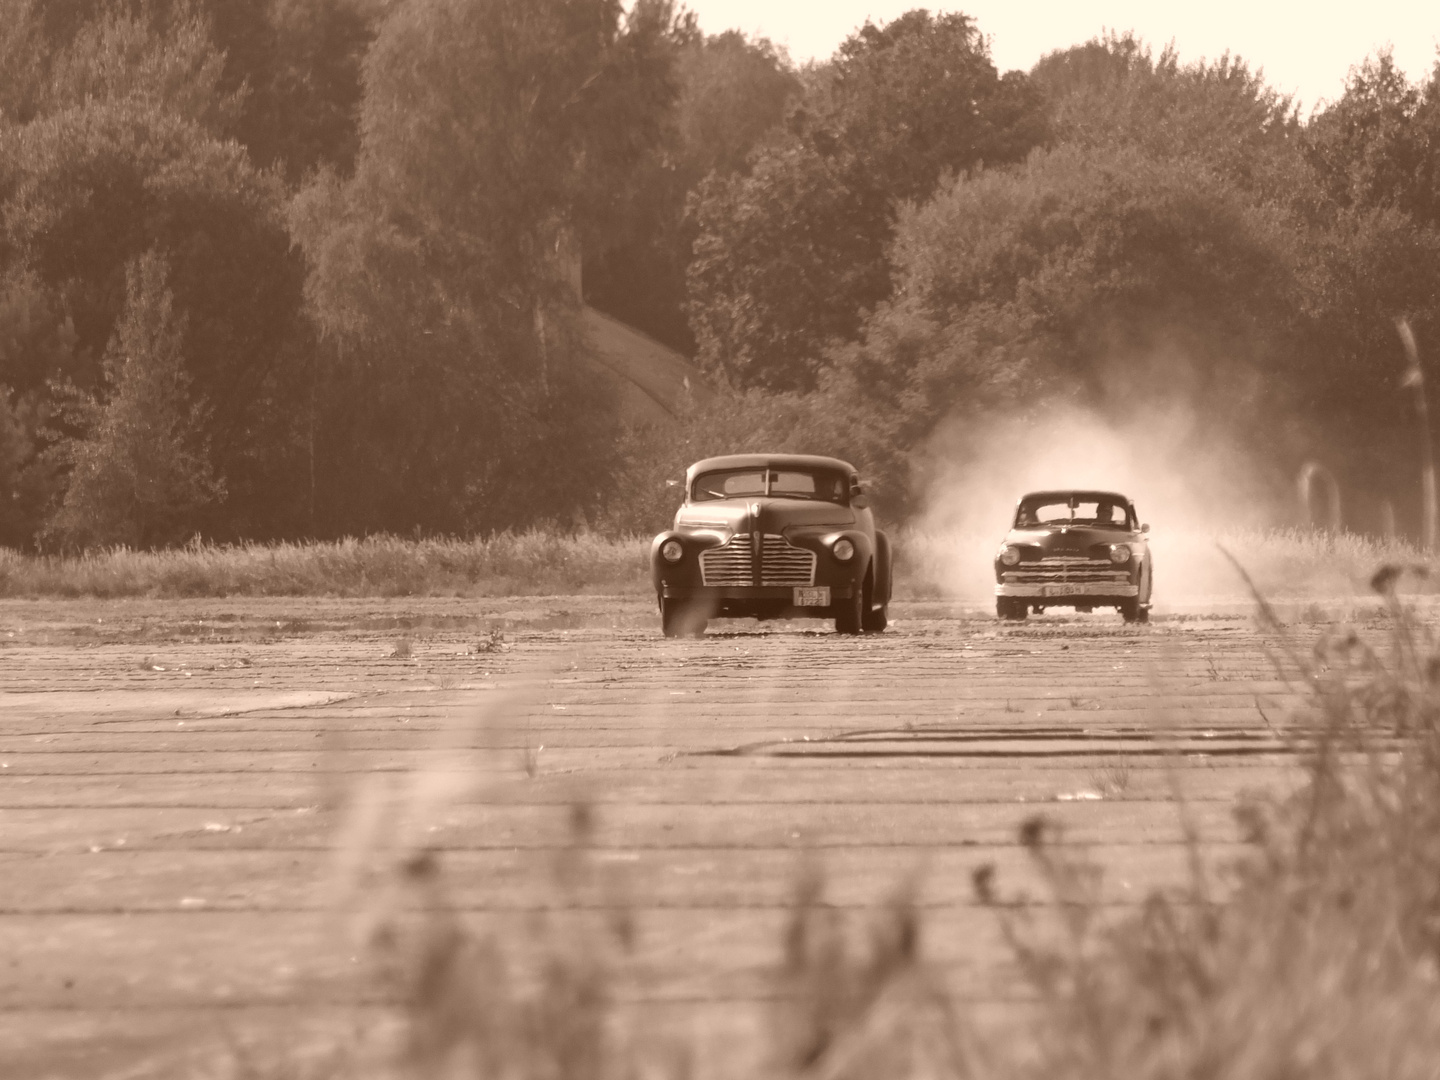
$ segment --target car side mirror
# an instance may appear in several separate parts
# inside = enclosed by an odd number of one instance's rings
[[[853,495],[850,497],[850,505],[855,508],[860,509],[865,509],[869,507],[869,500],[867,495],[862,493]]]
[[[1145,523],[1140,526],[1140,533],[1149,533],[1150,529],[1150,525],[1147,523]]]

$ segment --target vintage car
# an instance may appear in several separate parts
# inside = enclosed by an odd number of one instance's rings
[[[1042,612],[1049,607],[1072,607],[1082,612],[1113,605],[1128,623],[1149,621],[1153,569],[1148,543],[1149,524],[1140,524],[1134,505],[1124,496],[1113,492],[1082,490],[1032,492],[1019,500],[1014,521],[994,559],[997,615],[1004,619],[1024,619],[1030,611]]]
[[[685,474],[683,500],[671,529],[656,535],[651,548],[651,570],[665,636],[699,635],[711,617],[832,618],[839,634],[884,631],[891,592],[891,554],[888,538],[877,529],[856,469],[842,460],[827,457],[784,454],[746,454],[711,458],[694,463]]]

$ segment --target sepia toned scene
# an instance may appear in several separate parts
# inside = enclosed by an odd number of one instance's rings
[[[876,2],[817,52],[748,7],[660,0],[0,0],[0,1077],[4,1080],[1098,1080],[1424,1078],[1440,1076],[1440,523],[1430,409],[1440,318],[1440,51],[1417,68],[1357,21],[1355,52],[1316,98],[1236,49],[1204,57],[1107,17],[1015,66],[984,13]]]

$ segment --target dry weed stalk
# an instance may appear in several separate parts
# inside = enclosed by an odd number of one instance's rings
[[[822,1080],[864,1080],[868,1078],[965,1078],[983,1075],[979,1050],[950,1001],[941,977],[921,957],[921,920],[916,901],[917,883],[912,879],[897,889],[869,927],[867,947],[859,951],[851,946],[842,914],[824,901],[824,875],[812,861],[799,872],[785,934],[779,979],[780,1003],[773,1014],[772,1067],[777,1076]]]
[[[1387,568],[1375,576],[1393,625],[1388,649],[1374,648],[1348,629],[1324,635],[1308,650],[1299,645],[1258,595],[1262,625],[1274,636],[1277,658],[1310,689],[1311,706],[1289,735],[1306,771],[1306,783],[1292,798],[1249,800],[1236,814],[1250,853],[1232,868],[1224,901],[1214,901],[1193,831],[1187,834],[1192,879],[1188,889],[1149,897],[1137,916],[1106,925],[1099,922],[1099,870],[1060,841],[1058,831],[1042,818],[1028,822],[1021,836],[1058,906],[1051,921],[999,900],[992,874],[977,875],[976,894],[996,909],[1018,959],[1043,1003],[1041,1052],[1035,1075],[1086,1078],[1220,1076],[1244,1080],[1282,1076],[1432,1078],[1440,1052],[1440,793],[1440,659],[1432,635],[1403,606],[1393,589],[1400,571]]]
[[[432,846],[436,825],[477,791],[476,775],[466,758],[469,735],[491,762],[514,760],[486,732],[522,711],[517,696],[495,696],[472,729],[445,733],[426,768],[399,779],[380,777],[355,793],[337,852],[338,902],[352,913],[355,935],[368,964],[369,977],[397,1010],[387,1043],[371,1049],[386,1063],[376,1076],[425,1078],[478,1077],[523,1080],[628,1080],[648,1055],[640,1034],[627,1028],[614,1009],[619,996],[629,994],[626,960],[634,940],[633,908],[593,860],[594,810],[583,799],[570,810],[568,841],[558,849],[549,876],[555,907],[532,911],[526,934],[507,933],[469,917],[453,903],[441,852]],[[504,802],[504,783],[485,791],[486,801]]]

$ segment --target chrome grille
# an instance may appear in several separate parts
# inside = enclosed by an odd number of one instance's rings
[[[1128,569],[1119,568],[1108,559],[1092,559],[1081,556],[1048,556],[1035,563],[1023,563],[1016,569],[1003,572],[1003,581],[1008,584],[1093,583],[1128,583],[1130,577]]]
[[[757,582],[755,577],[751,534],[735,534],[726,545],[704,551],[700,557],[702,581],[705,586],[811,586],[815,580],[816,553],[789,544],[783,536],[776,534],[765,534],[762,539],[761,580]]]
[[[753,564],[750,534],[740,533],[735,535],[724,545],[701,552],[700,562],[703,582],[706,586],[753,585]]]
[[[767,534],[763,537],[762,584],[769,586],[813,586],[817,555],[812,551],[793,546],[781,535]]]

